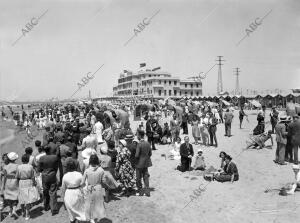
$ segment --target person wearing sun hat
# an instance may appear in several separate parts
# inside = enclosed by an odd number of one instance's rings
[[[15,153],[15,152],[11,152],[7,154],[7,156],[9,163],[5,166],[3,168],[4,180],[3,178],[4,184],[3,186],[4,190],[4,197],[5,203],[7,203],[10,208],[9,213],[9,215],[15,218],[19,217],[18,216],[16,212],[16,210],[18,202],[18,181],[15,176],[16,174],[18,165],[14,162],[18,159],[18,154]]]
[[[203,151],[200,147],[197,152],[196,159],[195,157],[194,169],[197,170],[205,170],[206,166],[204,159],[204,155],[203,157],[202,153],[203,155]]]
[[[287,117],[286,115],[282,115],[280,118],[280,120],[275,127],[276,138],[277,144],[276,155],[275,153],[276,158],[275,158],[274,162],[280,165],[286,165],[285,158],[285,153],[287,141],[287,134],[288,134],[285,123],[287,121]]]

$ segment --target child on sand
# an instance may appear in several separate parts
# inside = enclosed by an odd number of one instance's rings
[[[198,152],[196,156],[194,167],[195,170],[205,170],[206,166],[204,159],[203,152],[204,151],[200,148],[199,150],[198,148]]]

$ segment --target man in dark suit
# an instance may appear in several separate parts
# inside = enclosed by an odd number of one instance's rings
[[[188,171],[190,170],[191,162],[192,162],[192,158],[194,155],[193,147],[189,142],[189,138],[187,135],[184,139],[185,143],[181,144],[180,148],[181,164],[182,170],[183,172]]]
[[[296,115],[292,118],[294,118],[294,122],[289,125],[289,132],[291,135],[291,143],[293,147],[294,160],[294,164],[298,164],[298,148],[300,145],[300,120],[298,115]]]
[[[38,172],[41,172],[42,176],[43,191],[44,199],[44,207],[45,211],[51,209],[52,215],[54,215],[58,213],[57,195],[57,180],[56,176],[58,168],[59,161],[57,155],[50,154],[50,147],[46,146],[44,149],[46,153],[46,155],[42,156],[40,159],[38,163]]]
[[[148,138],[148,142],[152,145],[152,149],[155,150],[156,150],[155,146],[155,142],[156,138],[155,137],[157,134],[158,124],[157,120],[154,119],[154,114],[152,113],[150,114],[150,118],[146,123],[146,133]]]
[[[144,132],[141,132],[140,136],[141,138],[140,142],[137,147],[136,151],[135,156],[137,160],[136,163],[136,167],[137,187],[139,191],[139,195],[143,197],[142,185],[141,178],[143,178],[144,184],[144,191],[146,196],[150,197],[149,182],[149,178],[150,176],[147,168],[152,166],[151,158],[152,154],[151,146],[150,143],[144,140]]]

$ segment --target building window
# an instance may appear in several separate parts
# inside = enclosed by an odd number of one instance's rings
[[[161,95],[161,90],[158,90],[158,93],[160,97]]]
[[[159,80],[159,84],[161,84],[161,80]]]
[[[191,96],[193,96],[193,91],[191,91]]]
[[[152,90],[150,90],[151,95],[152,94]]]
[[[180,97],[182,93],[180,90]]]
[[[196,95],[199,96],[199,92],[197,90]]]
[[[151,75],[148,76],[151,77]]]
[[[164,84],[166,84],[166,81],[164,81]]]
[[[197,89],[199,86],[197,83],[196,85]]]
[[[169,96],[171,96],[172,92],[172,90],[169,90]]]
[[[187,92],[185,92],[185,95],[187,95]]]
[[[169,85],[171,85],[171,81],[169,81]]]
[[[185,84],[185,88],[187,88],[187,84]]]
[[[177,85],[177,81],[174,81],[174,85],[176,86]]]
[[[177,90],[174,90],[174,96],[178,95],[177,94]]]
[[[164,94],[166,97],[167,90],[164,90]]]
[[[191,88],[193,88],[193,84],[191,84]]]

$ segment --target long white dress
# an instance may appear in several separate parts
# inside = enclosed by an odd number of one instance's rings
[[[101,122],[99,121],[95,123],[94,128],[94,133],[96,134],[97,140],[98,143],[102,143],[103,141],[102,136],[103,126]]]
[[[65,191],[64,198],[65,207],[66,207],[69,217],[70,221],[74,221],[76,219],[80,221],[86,221],[85,210],[85,199],[83,189],[84,188],[80,187],[82,180],[82,174],[78,172],[74,171],[66,173],[63,177],[62,184],[62,190]]]

